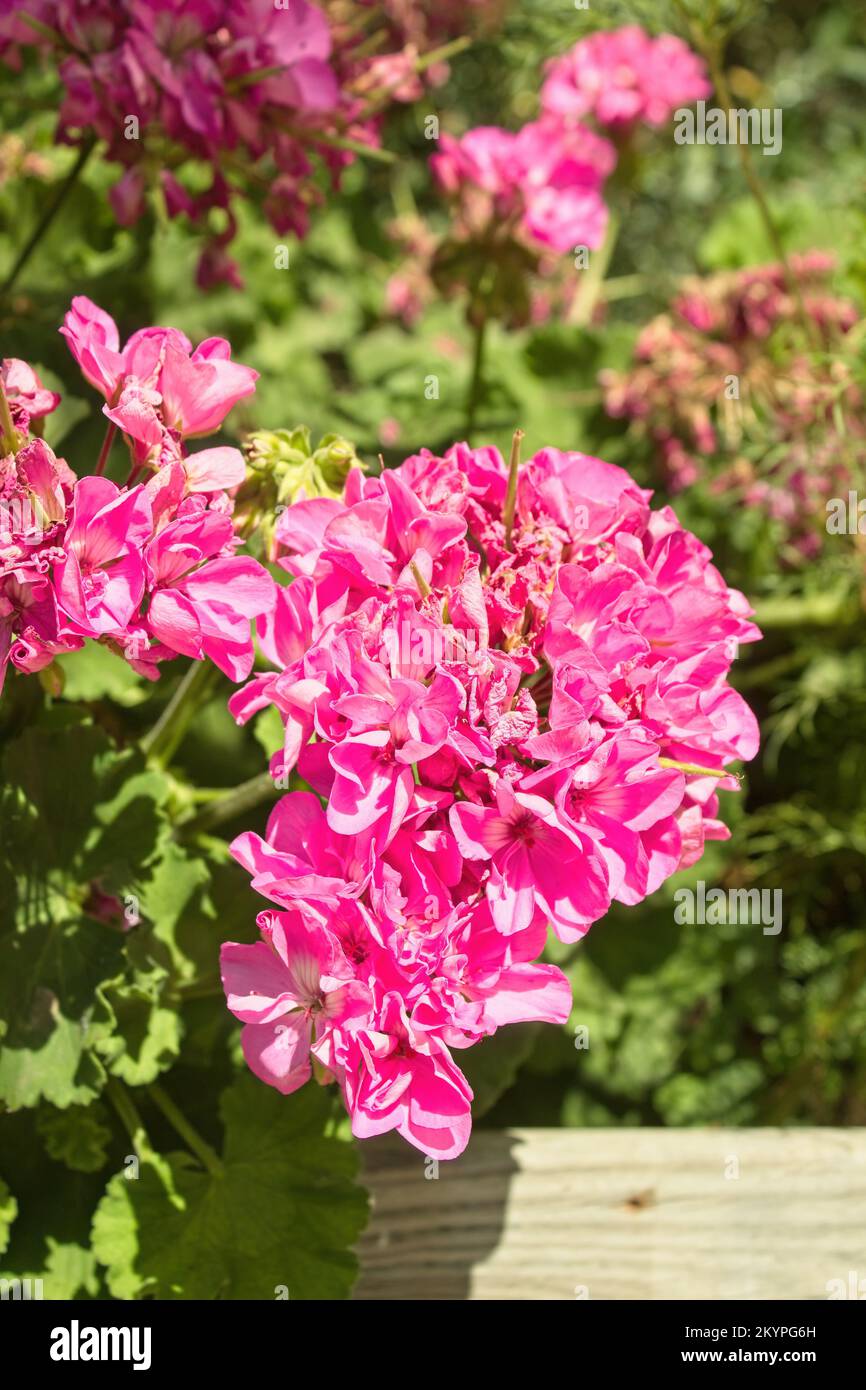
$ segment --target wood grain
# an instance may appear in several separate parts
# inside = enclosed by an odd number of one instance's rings
[[[827,1299],[829,1280],[862,1279],[866,1296],[866,1129],[620,1130],[529,1130],[476,1132],[460,1160],[439,1164],[438,1179],[424,1176],[430,1162],[393,1136],[365,1145],[366,1180],[375,1200],[372,1221],[359,1248],[363,1273],[355,1296],[360,1299],[542,1300],[605,1299]]]

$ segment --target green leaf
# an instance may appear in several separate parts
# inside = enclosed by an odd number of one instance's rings
[[[169,1155],[176,1197],[173,1202],[153,1166],[143,1162],[138,1180],[113,1177],[94,1217],[92,1243],[113,1297],[129,1299],[145,1295],[173,1299],[273,1299],[281,1296],[304,1299],[347,1298],[358,1266],[351,1248],[366,1223],[366,1197],[354,1180],[359,1162],[354,1146],[323,1134],[330,1111],[330,1096],[312,1085],[286,1098],[245,1074],[224,1093],[220,1107],[225,1133],[221,1170],[205,1171],[186,1153]]]
[[[108,698],[128,709],[144,702],[150,694],[147,682],[135,672],[128,662],[104,645],[97,642],[88,642],[80,651],[63,654],[55,659],[65,675],[63,699],[69,701],[94,702]]]
[[[49,1236],[46,1242],[49,1252],[44,1268],[37,1271],[14,1272],[8,1271],[0,1272],[0,1281],[17,1281],[30,1286],[30,1297],[66,1302],[77,1296],[82,1290],[91,1296],[96,1296],[98,1285],[95,1259],[91,1251],[75,1243],[59,1243]]]
[[[112,1132],[107,1123],[107,1111],[98,1101],[87,1107],[73,1106],[63,1112],[46,1107],[37,1114],[37,1130],[44,1142],[48,1155],[73,1170],[85,1173],[100,1171],[107,1161],[107,1148],[112,1139]]]
[[[6,1183],[0,1178],[0,1255],[8,1248],[11,1227],[17,1215],[18,1209],[17,1203]]]
[[[0,1096],[11,1109],[34,1105],[42,1098],[61,1106],[85,1104],[101,1091],[106,1071],[92,1052],[92,1044],[110,1029],[110,1021],[96,999],[98,986],[119,971],[122,953],[122,937],[103,925],[80,917],[76,922],[39,925],[0,940]]]
[[[147,768],[137,750],[116,751],[103,731],[65,709],[55,710],[42,726],[29,728],[6,752],[0,806],[5,831],[0,849],[0,893],[5,904],[0,934],[0,1096],[10,1108],[35,1105],[42,1098],[63,1107],[92,1101],[104,1084],[105,1070],[93,1047],[109,1034],[115,1020],[98,993],[99,986],[123,973],[125,950],[123,899],[139,892],[159,840],[169,788],[165,778]]]
[[[18,1210],[5,1253],[0,1260],[0,1278],[43,1279],[46,1299],[68,1299],[82,1289],[94,1297],[98,1291],[94,1260],[88,1249],[91,1217],[105,1183],[91,1173],[69,1168],[47,1155],[41,1122],[50,1115],[46,1108],[45,1115],[27,1109],[3,1117],[0,1150],[2,1179],[14,1193]]]
[[[135,981],[114,981],[100,990],[100,996],[111,1010],[115,1020],[115,1026],[109,1035],[99,1040],[96,1049],[110,1072],[130,1086],[148,1085],[172,1065],[179,1053],[182,1030],[181,1021],[176,1010],[158,1003],[158,985],[138,977]]]

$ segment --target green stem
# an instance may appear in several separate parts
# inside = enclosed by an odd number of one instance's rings
[[[47,39],[56,44],[62,49],[76,53],[80,57],[84,57],[81,50],[77,49],[60,31],[35,17],[19,11],[15,16],[42,37]]]
[[[580,283],[572,311],[569,316],[569,321],[577,326],[584,327],[590,324],[596,307],[603,292],[604,281],[615,247],[619,231],[620,223],[618,214],[611,210],[603,243],[601,247],[591,255],[589,265]]]
[[[150,762],[165,768],[170,762],[195,715],[209,696],[216,682],[217,674],[216,668],[209,661],[196,661],[189,668],[162,714],[153,727],[141,740],[141,747]]]
[[[466,50],[471,46],[474,40],[471,36],[463,35],[423,55],[414,63],[414,72],[419,73],[438,63],[444,62]]]
[[[737,151],[745,181],[756,205],[775,256],[781,266],[786,286],[795,303],[797,315],[809,341],[814,342],[816,338],[816,326],[807,314],[799,284],[791,269],[778,227],[775,221],[754,164],[750,147],[746,142],[737,141]],[[726,112],[732,110],[732,99],[723,63],[719,43],[705,40],[702,47],[710,72],[711,79],[721,106]]]
[[[131,1141],[136,1154],[140,1158],[145,1157],[151,1148],[146,1131],[135,1106],[125,1088],[117,1080],[112,1078],[107,1083],[106,1094],[116,1110]]]
[[[396,155],[388,150],[367,144],[360,140],[345,136],[334,135],[317,132],[311,138],[316,143],[371,159],[380,163],[391,164],[396,162]]]
[[[168,1121],[209,1173],[216,1177],[224,1176],[224,1166],[217,1153],[202,1137],[160,1085],[154,1083],[148,1087],[149,1095]]]
[[[77,181],[96,143],[96,136],[89,136],[83,141],[72,169],[57,189],[53,198],[47,203],[42,215],[0,287],[0,295],[5,295],[12,289],[19,275]]]
[[[432,592],[431,586],[427,582],[413,558],[410,562],[410,568],[414,578],[420,595],[422,599],[428,597]]]
[[[169,1173],[165,1160],[154,1148],[133,1100],[127,1088],[115,1078],[109,1078],[105,1093],[116,1111],[131,1141],[134,1153],[140,1163],[148,1163],[153,1165],[169,1192],[171,1187]]]
[[[264,801],[276,795],[278,790],[271,775],[266,772],[255,776],[211,802],[197,813],[180,822],[177,830],[184,835],[198,833],[215,827],[253,809]]]
[[[474,432],[478,410],[484,390],[483,375],[488,318],[485,310],[474,327],[472,368],[466,401],[466,434],[467,442],[471,442],[471,437]]]
[[[784,630],[803,627],[827,627],[846,626],[856,621],[858,615],[856,597],[848,590],[835,589],[801,596],[779,596],[756,601],[753,620],[763,630]]]

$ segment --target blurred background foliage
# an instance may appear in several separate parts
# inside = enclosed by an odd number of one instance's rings
[[[679,516],[713,547],[725,576],[755,603],[767,638],[742,656],[738,681],[763,723],[763,751],[746,773],[742,795],[724,797],[732,841],[709,846],[702,862],[636,909],[618,909],[577,947],[550,949],[572,980],[576,1005],[567,1029],[509,1029],[465,1056],[487,1124],[866,1124],[866,662],[862,546],[841,536],[801,568],[783,568],[773,523],[698,485],[675,500]],[[65,398],[49,437],[77,465],[97,454],[104,428],[97,402],[84,388],[57,330],[72,287],[110,310],[126,334],[146,323],[175,324],[194,340],[218,334],[262,374],[257,393],[232,414],[229,435],[305,422],[315,438],[332,429],[352,439],[362,457],[393,464],[425,445],[435,452],[464,437],[473,345],[460,302],[435,298],[409,328],[387,314],[386,287],[402,259],[388,229],[396,217],[417,213],[438,232],[447,229],[447,212],[430,179],[425,119],[434,114],[454,134],[482,122],[516,126],[536,115],[541,64],[592,29],[633,21],[688,37],[690,18],[707,14],[704,4],[631,4],[600,0],[581,11],[565,0],[515,0],[500,32],[455,59],[448,83],[390,118],[384,140],[394,162],[355,162],[304,244],[290,243],[288,269],[275,268],[275,235],[254,213],[242,211],[236,247],[246,289],[201,293],[193,283],[197,247],[181,225],[146,217],[131,231],[117,229],[105,197],[114,174],[93,160],[0,311],[4,355],[25,357]],[[681,277],[766,263],[774,253],[733,148],[676,145],[667,129],[645,133],[604,292],[604,309],[587,328],[555,320],[489,336],[486,383],[471,442],[505,445],[518,424],[527,432],[526,453],[547,444],[598,454],[659,487],[645,442],[603,410],[598,372],[627,365],[639,327],[666,307]],[[784,145],[779,156],[756,162],[787,251],[825,248],[835,254],[834,290],[866,304],[866,125],[866,10],[845,0],[718,5],[730,85],[742,103],[784,109]],[[145,876],[142,901],[174,963],[227,937],[250,939],[255,909],[242,876],[226,865],[222,843],[236,830],[264,825],[262,806],[220,827],[211,863],[174,845]],[[0,188],[0,268],[9,264],[73,153],[53,148],[49,74],[32,69],[0,91],[2,125],[45,159],[37,174],[8,176]],[[69,658],[63,704],[127,739],[151,725],[174,685],[170,674],[152,691],[96,647]],[[221,684],[177,755],[176,774],[214,789],[234,787],[261,772],[267,732],[232,725]],[[227,1083],[236,1030],[218,1000],[188,998],[184,1010],[187,1111],[210,1139],[217,1123],[199,1080],[206,1068]],[[673,892],[701,878],[709,885],[783,890],[783,931],[765,936],[759,925],[677,925]],[[3,734],[14,733],[39,693],[15,681],[0,711]],[[100,1129],[95,1114],[75,1132],[81,1170]],[[438,398],[424,391],[429,377],[438,377]],[[68,1140],[52,1132],[57,1153]]]

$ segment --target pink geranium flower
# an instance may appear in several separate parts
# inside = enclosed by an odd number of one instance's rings
[[[454,1056],[511,1022],[563,1023],[569,1014],[569,983],[557,968],[539,962],[549,925],[564,942],[576,941],[617,901],[636,904],[727,830],[718,819],[717,788],[736,785],[725,770],[757,747],[755,719],[726,679],[738,645],[757,637],[744,596],[728,588],[706,549],[621,469],[580,454],[545,449],[510,474],[497,450],[457,445],[440,459],[425,451],[377,477],[350,472],[342,499],[303,499],[281,514],[275,561],[294,578],[258,625],[268,669],[258,674],[231,702],[239,721],[273,705],[284,727],[270,764],[275,775],[296,767],[309,788],[281,798],[262,838],[240,835],[232,850],[265,898],[298,914],[328,952],[336,941],[351,978],[367,992],[357,1015],[319,1019],[311,1049],[323,1072],[340,1085],[356,1136],[396,1130],[425,1154],[454,1157],[468,1140],[472,1096]],[[260,1076],[287,1087],[306,1071],[310,1032],[306,1023],[278,1066],[254,1053]],[[479,181],[499,179],[497,139],[469,147]]]
[[[232,405],[254,388],[256,372],[232,361],[228,343],[211,338],[196,349],[175,329],[144,329],[121,349],[114,319],[81,295],[74,300],[62,329],[86,378],[106,397],[105,413],[112,423],[93,474],[79,479],[39,436],[30,437],[31,422],[51,412],[59,400],[24,362],[4,361],[0,385],[8,410],[0,472],[0,681],[9,662],[26,673],[40,670],[61,653],[79,648],[87,637],[103,640],[148,679],[157,679],[159,663],[181,654],[212,660],[234,680],[246,679],[254,660],[250,624],[275,606],[274,581],[255,559],[234,554],[239,542],[232,519],[233,492],[244,481],[246,469],[240,451],[221,446],[186,454],[184,438],[216,428]],[[115,426],[123,430],[133,469],[123,488],[100,474],[108,460]]]
[[[568,53],[549,61],[541,96],[544,111],[561,117],[582,119],[592,114],[602,126],[623,127],[642,121],[654,126],[662,125],[677,107],[709,96],[711,89],[703,61],[680,39],[666,33],[654,39],[636,24],[609,31],[600,31],[578,42]]]
[[[146,584],[142,548],[151,531],[152,519],[149,501],[142,486],[126,493],[105,478],[87,477],[79,480],[75,487],[69,524],[65,536],[65,554],[55,567],[55,581],[59,604],[73,630],[87,636],[115,635],[126,627],[141,602]]]
[[[215,432],[236,403],[254,391],[258,372],[231,360],[229,344],[222,338],[209,338],[194,349],[186,336],[174,329],[145,329],[133,335],[121,350],[116,322],[84,296],[76,296],[60,330],[87,380],[107,398],[106,414],[133,438],[149,445],[157,442],[166,428],[182,439]]]
[[[310,1052],[314,1039],[338,1024],[344,1028],[365,1017],[370,1004],[367,990],[356,980],[335,939],[323,927],[310,928],[298,913],[264,912],[258,922],[265,940],[248,946],[225,943],[221,950],[221,974],[229,1008],[245,1025],[241,1037],[244,1057],[255,1074],[286,1095],[304,1083],[311,1075]]]
[[[471,1128],[471,1088],[440,1039],[412,1021],[398,993],[386,993],[375,1026],[333,1033],[314,1048],[314,1053],[341,1079],[354,1134],[360,1138],[386,1133],[393,1129],[426,1154],[444,1159],[457,1157],[466,1148]]]
[[[486,890],[494,923],[505,935],[528,928],[539,912],[543,912],[562,941],[576,941],[610,906],[608,874],[592,840],[559,818],[554,808],[540,796],[515,791],[502,779],[495,786],[495,807],[458,801],[450,810],[450,822],[463,857],[469,860],[490,860],[491,868]]]
[[[222,554],[233,546],[233,528],[229,518],[207,511],[178,519],[164,527],[149,544],[145,555],[153,591],[145,625],[155,638],[172,649],[195,658],[209,657],[232,680],[242,680],[249,674],[254,658],[249,621],[263,612],[273,601],[273,581],[253,557]]]

